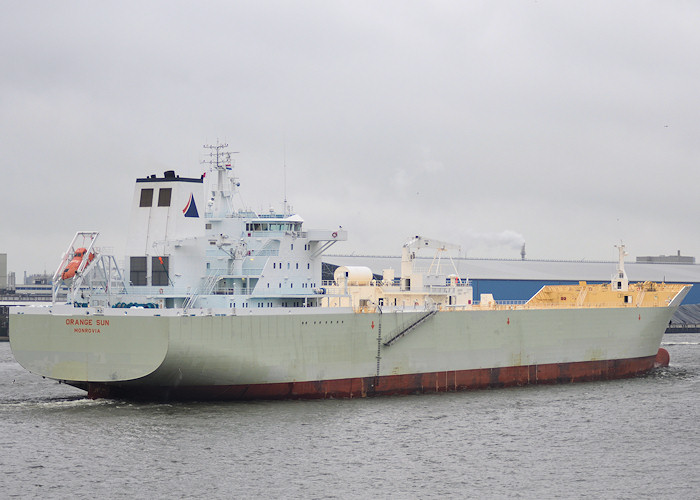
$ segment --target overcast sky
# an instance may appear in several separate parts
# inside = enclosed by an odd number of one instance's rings
[[[8,253],[8,267],[20,281],[23,272],[53,271],[76,230],[100,230],[102,244],[123,252],[134,179],[169,169],[186,176],[200,176],[204,144],[227,141],[235,152],[243,199],[254,208],[281,207],[285,189],[283,164],[287,161],[287,197],[308,228],[346,228],[350,241],[335,246],[332,253],[397,254],[407,237],[417,234],[461,244],[465,256],[518,258],[524,240],[528,258],[615,260],[615,244],[624,239],[632,256],[682,253],[700,258],[698,183],[700,176],[700,3],[688,1],[428,1],[190,1],[86,2],[30,1],[0,3],[0,253]]]

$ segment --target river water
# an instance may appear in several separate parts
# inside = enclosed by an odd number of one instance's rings
[[[700,498],[700,335],[665,335],[664,346],[671,354],[671,365],[642,378],[606,382],[352,400],[215,403],[138,404],[123,401],[87,400],[82,391],[26,373],[12,358],[9,343],[0,343],[0,493],[3,498],[534,498]]]

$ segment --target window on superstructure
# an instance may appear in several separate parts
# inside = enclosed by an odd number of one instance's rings
[[[144,257],[130,257],[130,281],[133,286],[143,286],[147,285],[147,257],[143,256]]]
[[[153,188],[145,188],[141,190],[140,199],[140,207],[151,207],[153,199]]]
[[[152,257],[152,263],[151,267],[152,271],[152,286],[165,286],[169,284],[169,278],[168,271],[169,261],[167,256],[159,256],[157,257]]]
[[[159,188],[158,205],[160,207],[169,207],[171,202],[172,188]]]

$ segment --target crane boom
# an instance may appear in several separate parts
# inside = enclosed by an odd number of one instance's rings
[[[458,245],[433,239],[429,239],[418,235],[410,239],[404,244],[404,248],[411,250],[411,249],[428,248],[445,251],[446,250],[455,250],[460,251],[461,247]]]

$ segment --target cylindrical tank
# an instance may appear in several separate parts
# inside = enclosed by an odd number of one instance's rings
[[[370,268],[362,266],[339,266],[334,273],[334,280],[339,285],[347,283],[349,285],[369,285],[372,279],[373,274]]]

